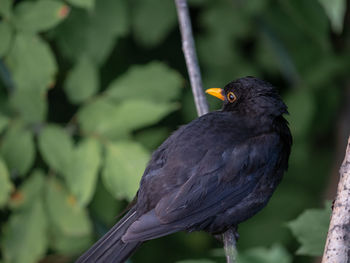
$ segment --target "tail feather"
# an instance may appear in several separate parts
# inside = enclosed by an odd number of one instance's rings
[[[122,237],[130,226],[136,219],[136,212],[134,208],[131,208],[129,212],[115,225],[97,242],[76,261],[76,263],[102,263],[106,262],[111,263],[121,263],[127,260],[131,255],[141,244],[141,242],[128,242],[124,243],[121,239]]]

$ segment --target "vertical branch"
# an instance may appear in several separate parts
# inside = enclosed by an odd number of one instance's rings
[[[232,263],[236,262],[237,251],[236,248],[236,234],[235,229],[231,228],[224,233],[223,234],[223,239],[225,252],[227,263]]]
[[[208,106],[203,90],[202,80],[197,58],[191,24],[187,2],[186,0],[175,0],[177,11],[180,29],[182,38],[182,46],[190,79],[192,91],[194,98],[198,115],[200,116],[208,112]],[[223,235],[223,239],[227,263],[232,263],[236,262],[236,234],[234,229],[228,229]]]
[[[349,136],[345,157],[342,165],[340,169],[340,176],[337,193],[336,199],[334,203],[333,210],[326,243],[322,260],[322,263],[346,263],[350,262],[350,138]]]
[[[197,114],[200,116],[208,112],[208,106],[203,90],[202,80],[197,58],[191,24],[187,2],[186,0],[175,0],[177,11],[180,29],[182,38],[182,47],[184,54],[189,75],[192,89],[192,93],[193,93],[197,111]]]

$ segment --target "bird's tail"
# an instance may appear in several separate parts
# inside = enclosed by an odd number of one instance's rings
[[[124,243],[121,239],[129,227],[136,219],[136,213],[135,208],[131,208],[129,212],[115,225],[97,242],[76,261],[76,263],[113,263],[121,263],[127,260],[131,255],[137,248],[142,242],[136,242]]]

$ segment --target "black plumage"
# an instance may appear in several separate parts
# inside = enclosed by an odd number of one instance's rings
[[[177,130],[154,152],[141,180],[136,202],[122,219],[76,262],[124,262],[142,242],[179,231],[196,231],[203,230],[213,234],[219,234],[251,217],[264,207],[287,169],[292,139],[287,122],[282,115],[287,113],[287,108],[274,88],[268,83],[252,77],[245,77],[229,83],[224,89],[209,89],[209,93],[223,100],[222,110],[205,114]]]

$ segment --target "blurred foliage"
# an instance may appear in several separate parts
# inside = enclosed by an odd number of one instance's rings
[[[327,202],[324,209],[309,209],[303,212],[299,217],[292,221],[287,224],[295,236],[301,244],[301,246],[296,252],[297,254],[306,255],[322,256],[325,245],[324,239],[326,239],[330,220],[331,212],[331,202]]]
[[[26,262],[71,262],[109,228],[135,194],[143,171],[152,151],[177,127],[192,120],[196,115],[186,71],[173,1],[151,0],[0,0],[0,245],[0,260],[5,263]],[[267,207],[259,214],[240,226],[239,255],[241,263],[268,262],[310,262],[312,258],[293,254],[320,255],[330,209],[303,211],[309,207],[320,206],[329,178],[333,160],[337,117],[344,103],[350,65],[349,28],[343,23],[348,15],[345,0],[330,1],[322,0],[247,0],[190,0],[194,31],[205,87],[221,87],[235,78],[252,75],[269,81],[278,87],[289,108],[290,114],[288,118],[294,139],[289,171]],[[177,234],[144,244],[131,260],[134,262],[224,262],[220,243],[204,233],[182,234]],[[219,102],[208,97],[212,109],[219,108]],[[289,226],[296,238],[292,236],[285,224],[290,221]],[[220,248],[219,256],[212,252],[214,248]],[[303,244],[298,251],[296,239]]]
[[[246,251],[238,256],[238,263],[288,263],[292,262],[292,258],[289,254],[282,246],[278,245],[275,245],[268,249],[264,248],[258,248],[260,247],[250,249]]]

